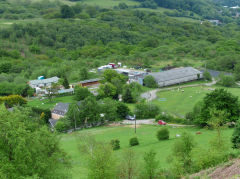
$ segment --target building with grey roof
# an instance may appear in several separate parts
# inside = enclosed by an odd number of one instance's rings
[[[59,104],[58,102],[52,111],[52,119],[58,120],[59,119],[62,117],[66,116],[65,115],[68,111],[70,103],[62,103],[60,102]]]
[[[57,120],[65,116],[69,109],[70,103],[65,103],[59,102],[61,103],[57,103],[53,110],[51,112],[51,117],[53,120]],[[81,105],[81,101],[77,102],[77,105],[79,106]]]
[[[190,67],[183,67],[181,68],[177,68],[161,72],[150,73],[149,75],[153,76],[157,83],[159,87],[161,87],[173,85],[182,83],[196,80],[201,79],[203,76],[202,72],[194,68]]]
[[[53,77],[51,78],[43,79],[33,80],[29,81],[29,85],[33,88],[42,87],[51,87],[52,83],[56,83],[60,80],[59,79],[58,77]]]
[[[128,76],[129,82],[129,83],[136,82],[142,85],[143,85],[143,81],[144,77],[148,74],[146,71],[139,70],[135,70],[129,69],[120,68],[118,69],[114,69],[120,74],[122,74]]]

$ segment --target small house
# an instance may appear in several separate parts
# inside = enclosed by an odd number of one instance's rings
[[[52,109],[51,115],[52,119],[57,120],[65,116],[65,115],[68,111],[70,103],[57,103],[53,110]]]
[[[102,79],[99,78],[95,78],[97,79],[92,79],[81,81],[79,83],[80,86],[85,87],[96,85],[99,85],[100,84],[100,80]]]

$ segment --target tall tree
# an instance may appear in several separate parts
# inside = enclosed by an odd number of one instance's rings
[[[68,80],[66,76],[65,75],[62,83],[62,85],[63,85],[65,89],[69,89],[70,88]]]
[[[127,149],[123,152],[122,156],[122,160],[119,167],[117,168],[121,169],[119,171],[119,178],[128,179],[132,179],[137,177],[139,173],[138,166],[138,159],[135,152],[131,149]]]
[[[173,156],[175,160],[174,167],[175,172],[180,175],[184,173],[190,172],[192,169],[192,151],[194,146],[195,146],[193,138],[191,135],[185,132],[181,135],[181,138],[177,140],[174,144],[173,151]]]
[[[104,84],[101,84],[98,90],[98,94],[99,92],[98,96],[101,98],[108,98],[106,97],[117,99],[118,95],[117,97],[117,88],[111,83],[108,82]]]
[[[80,80],[85,80],[89,78],[89,74],[87,69],[84,67],[82,69],[81,67],[80,74]]]
[[[123,102],[130,103],[134,103],[135,101],[130,88],[131,87],[127,86],[126,87],[122,95],[122,98]]]
[[[156,153],[154,151],[150,150],[150,151],[145,153],[144,156],[144,163],[145,161],[144,170],[144,174],[146,178],[150,179],[154,179],[156,175],[156,171],[158,167],[159,163],[156,159]]]
[[[74,99],[78,101],[79,101],[83,100],[89,96],[90,96],[94,95],[87,89],[89,88],[84,87],[76,86],[74,90]]]
[[[238,97],[235,96],[226,90],[222,89],[217,89],[210,93],[209,93],[204,97],[200,112],[196,117],[196,123],[202,126],[204,126],[208,124],[208,120],[211,119],[210,109],[214,108],[217,110],[221,111],[225,111],[226,115],[226,117],[223,122],[224,123],[228,122],[237,121],[240,115],[240,111],[239,106]]]
[[[90,179],[109,179],[116,178],[117,176],[116,163],[115,159],[113,155],[113,150],[111,145],[104,143],[97,142],[92,136],[88,134],[89,135],[78,134],[78,143],[81,154],[82,153],[86,154],[88,158],[88,170],[89,168],[88,177]]]
[[[81,120],[83,120],[86,125],[90,124],[94,124],[93,125],[101,121],[100,113],[101,113],[99,104],[94,96],[90,96],[83,100],[80,106],[80,116]]]
[[[17,109],[12,112],[7,111],[4,106],[0,106],[0,122],[1,126],[0,133],[0,172],[8,178],[24,178],[36,176],[34,177],[39,178],[69,178],[67,171],[69,164],[68,158],[65,154],[60,147],[59,143],[59,139],[54,133],[50,132],[47,126],[38,125],[40,124],[32,117],[30,111],[23,109],[19,110]]]
[[[149,75],[145,77],[144,80],[144,85],[150,88],[157,88],[158,86],[156,81],[153,76]]]
[[[240,149],[240,120],[238,120],[235,127],[232,137],[233,148],[238,149]]]
[[[73,7],[71,7],[67,5],[62,5],[61,8],[60,12],[61,10],[61,14],[62,18],[70,18],[74,17],[74,12],[72,8]]]

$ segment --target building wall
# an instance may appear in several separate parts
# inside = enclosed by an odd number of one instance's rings
[[[159,87],[161,87],[173,85],[177,84],[191,81],[198,80],[198,76],[196,75],[191,75],[193,76],[182,77],[184,78],[175,79],[167,81],[162,82],[158,82]],[[204,77],[202,76],[204,75],[200,74],[200,78]]]
[[[57,120],[63,117],[65,116],[63,116],[55,113],[51,113],[51,118]]]
[[[90,86],[94,85],[99,84],[99,81],[95,81],[95,82],[84,83],[80,85],[84,87],[86,86]]]

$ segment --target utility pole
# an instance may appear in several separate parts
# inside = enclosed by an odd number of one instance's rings
[[[78,110],[78,113],[80,111],[78,107],[78,104],[77,103],[73,105],[75,106],[74,109],[74,130],[76,131],[77,126],[76,121],[76,110]]]
[[[135,122],[135,135],[136,133],[136,116],[134,114]]]
[[[76,111],[74,108],[74,122],[75,124],[74,129],[76,132],[76,113],[75,115]]]

